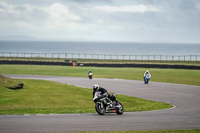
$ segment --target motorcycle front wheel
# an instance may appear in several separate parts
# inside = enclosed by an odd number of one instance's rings
[[[104,106],[103,103],[96,103],[95,106],[96,112],[100,115],[104,115],[106,111]]]
[[[124,111],[123,105],[119,102],[117,106],[116,112],[118,115],[122,115]]]

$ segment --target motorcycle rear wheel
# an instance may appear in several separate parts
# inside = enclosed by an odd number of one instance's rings
[[[101,108],[101,103],[96,103],[95,106],[96,112],[100,115],[105,115],[106,110],[104,106],[102,107]]]

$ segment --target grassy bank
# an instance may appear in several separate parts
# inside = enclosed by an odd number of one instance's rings
[[[88,70],[92,70],[94,74],[94,78],[117,78],[122,79],[139,80],[143,80],[143,75],[147,68],[111,68],[91,67],[81,67],[61,66],[51,66],[23,65],[0,65],[0,73],[3,74],[24,74],[41,75],[45,75],[64,76],[83,77],[87,77],[87,74]],[[199,83],[200,75],[200,70],[196,70],[176,69],[167,69],[151,68],[147,70],[149,70],[152,76],[151,81],[161,82],[172,83],[184,84],[191,85],[196,85],[200,86],[200,81]]]
[[[1,74],[0,76],[0,85],[5,87],[8,88],[12,89],[10,88],[15,89],[16,89],[20,87],[20,84],[24,84],[18,79],[14,79],[2,76]]]
[[[92,89],[83,88],[59,83],[50,81],[36,80],[21,80],[24,84],[24,89],[16,90],[12,90],[7,88],[0,84],[0,115],[11,114],[48,114],[53,113],[57,114],[68,113],[95,113],[94,104],[92,100]],[[123,104],[126,112],[135,111],[142,111],[157,110],[164,109],[172,107],[171,105],[164,103],[158,102],[127,96],[121,95],[117,95],[118,100]]]

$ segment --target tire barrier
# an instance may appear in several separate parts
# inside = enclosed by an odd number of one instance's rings
[[[72,63],[60,62],[53,62],[39,61],[25,61],[11,60],[0,60],[0,64],[6,64],[21,65],[52,65],[67,66],[72,66]]]
[[[104,64],[92,63],[76,63],[75,67],[76,66],[80,66],[85,67],[83,66],[90,67],[127,67],[144,68],[159,68],[176,69],[200,69],[200,66],[184,65],[174,65],[158,64],[133,64],[135,63],[129,64],[106,64],[108,63]],[[0,64],[5,64],[22,65],[50,65],[67,66],[73,66],[74,64],[73,65],[74,61],[73,63],[59,62],[53,62],[37,61],[26,61],[10,60],[0,60]]]
[[[83,64],[82,62],[81,66],[100,67],[128,67],[143,68],[161,68],[176,69],[200,69],[200,66],[182,65],[171,65],[155,64],[100,64],[94,63],[96,64],[91,63],[87,63]],[[80,65],[79,63],[78,65]]]

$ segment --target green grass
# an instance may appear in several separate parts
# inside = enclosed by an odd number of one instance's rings
[[[11,114],[48,114],[52,113],[56,114],[69,113],[96,113],[92,99],[92,89],[83,88],[59,83],[50,81],[36,80],[21,80],[24,84],[24,89],[16,90],[10,90],[0,84],[0,115]],[[128,96],[122,95],[117,95],[118,100],[123,104],[126,112],[135,111],[141,111],[158,110],[162,109],[171,108],[172,106],[168,104],[164,103],[147,100]]]
[[[94,74],[94,78],[117,78],[122,79],[139,80],[143,80],[143,76],[144,72],[148,69],[150,72],[152,76],[151,81],[182,84],[193,85],[195,85],[200,86],[200,81],[199,83],[200,77],[200,70],[177,69],[172,69],[146,68],[112,68],[92,67],[82,67],[62,66],[53,66],[33,65],[0,65],[0,74],[24,74],[41,75],[45,75],[64,76],[83,77],[87,77],[87,74],[88,70],[92,70],[93,74]]]
[[[58,83],[54,82],[47,81],[29,80],[22,80],[23,83],[25,83],[24,89],[18,90],[11,90],[6,88],[0,83],[0,114],[45,114],[54,113],[58,114],[63,113],[95,113],[94,104],[92,101],[92,90]],[[25,74],[44,75],[67,76],[83,77],[87,77],[87,73],[90,68],[94,74],[94,78],[114,78],[127,79],[142,80],[143,74],[147,68],[109,68],[87,67],[77,67],[55,66],[48,66],[14,65],[0,65],[0,74]],[[200,80],[200,70],[189,70],[167,69],[149,69],[152,75],[151,81],[163,82],[184,84],[195,85],[200,85],[199,78]],[[170,108],[171,106],[169,104],[151,101],[122,95],[117,95],[118,100],[124,105],[126,111],[143,111],[161,109]],[[198,133],[200,132],[199,128],[195,130],[169,130],[147,131],[114,131],[108,133]],[[103,132],[91,132],[94,133],[105,133]],[[72,102],[73,98],[78,99],[76,100]]]
[[[22,83],[19,79],[14,79],[6,77],[5,77],[2,75],[0,75],[0,85],[8,88],[15,88],[19,86],[19,84],[23,84]]]
[[[200,129],[193,129],[189,130],[190,129],[186,130],[162,130],[148,131],[111,131],[109,132],[105,131],[107,132],[102,131],[90,132],[75,132],[78,133],[199,133],[200,131]]]

